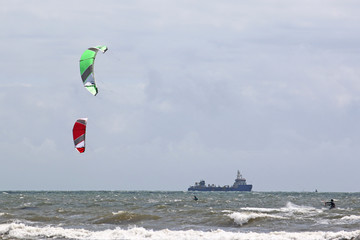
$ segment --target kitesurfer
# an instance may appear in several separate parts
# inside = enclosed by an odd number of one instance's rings
[[[331,209],[335,208],[335,203],[333,199],[332,198],[330,202],[325,202],[325,205],[330,207],[328,208]]]
[[[196,202],[198,199],[195,194],[193,198]]]

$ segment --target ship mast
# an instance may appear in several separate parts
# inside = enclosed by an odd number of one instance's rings
[[[239,169],[237,172],[237,180],[242,179],[242,174],[241,176]]]

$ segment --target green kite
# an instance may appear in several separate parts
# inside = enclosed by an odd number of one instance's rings
[[[98,90],[95,82],[94,71],[94,62],[98,51],[100,51],[104,53],[108,50],[107,46],[98,46],[94,47],[91,47],[86,50],[82,55],[80,59],[80,70],[81,76],[84,86],[89,92],[95,96],[98,92]]]

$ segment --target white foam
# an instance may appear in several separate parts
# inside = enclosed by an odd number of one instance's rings
[[[280,211],[285,212],[291,212],[304,213],[317,212],[322,212],[322,210],[314,208],[315,207],[306,206],[302,206],[294,204],[290,202],[289,201],[286,205],[286,207],[280,209]]]
[[[348,223],[355,223],[360,221],[360,216],[352,215],[348,216],[345,216],[341,218],[341,220],[346,221]]]
[[[220,212],[227,213],[232,213],[234,211],[230,210],[223,210]]]
[[[313,216],[321,213],[324,211],[321,209],[317,209],[313,207],[297,205],[290,202],[288,202],[285,207],[277,208],[267,208],[247,207],[241,208],[242,212],[234,213],[227,215],[230,217],[238,224],[241,225],[245,224],[254,219],[261,218],[284,219],[292,219],[295,215],[297,219],[298,218],[304,218]]]
[[[340,219],[325,219],[317,220],[317,224],[328,225],[340,225],[347,224],[356,224],[360,223],[360,216],[352,215],[348,216],[341,217]]]
[[[116,239],[120,239],[139,240],[143,239],[170,240],[187,240],[191,239],[204,240],[243,240],[247,239],[256,240],[265,240],[269,239],[284,240],[329,240],[352,239],[360,236],[360,230],[349,232],[342,231],[336,232],[281,232],[259,233],[250,232],[246,233],[242,232],[227,232],[222,230],[218,230],[207,232],[191,230],[183,231],[172,231],[167,229],[156,231],[143,229],[145,228],[135,227],[128,229],[123,229],[119,228],[100,231],[91,231],[83,229],[66,229],[59,227],[54,227],[46,226],[44,227],[28,226],[22,223],[12,223],[10,224],[0,224],[0,236],[7,234],[5,238],[10,239],[14,238],[23,239],[56,238],[67,239],[72,239],[87,240],[96,239],[100,240],[105,239],[109,240]]]
[[[235,223],[242,225],[249,222],[251,219],[262,218],[269,218],[280,219],[284,219],[284,217],[270,214],[263,213],[241,212],[235,212],[228,215],[230,218],[234,219]]]
[[[121,210],[117,212],[112,212],[113,215],[120,215],[125,213],[125,211],[121,211]]]
[[[360,216],[352,215],[348,216],[345,216],[339,219],[335,219],[329,220],[318,221],[318,223],[323,224],[339,225],[348,224],[356,224],[360,222]]]
[[[288,202],[285,207],[279,208],[261,208],[249,207],[241,208],[241,210],[259,212],[274,212],[293,213],[308,213],[315,212],[319,213],[324,211],[323,210],[314,208],[314,207],[305,206],[301,206]]]
[[[249,211],[262,212],[271,212],[280,211],[280,209],[272,208],[263,208],[247,207],[243,207],[245,208],[241,208],[241,210]]]

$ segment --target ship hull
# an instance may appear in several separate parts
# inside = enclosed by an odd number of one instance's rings
[[[252,189],[252,185],[241,185],[236,188],[232,187],[212,187],[196,186],[192,186],[188,188],[188,191],[227,191],[251,191]]]

